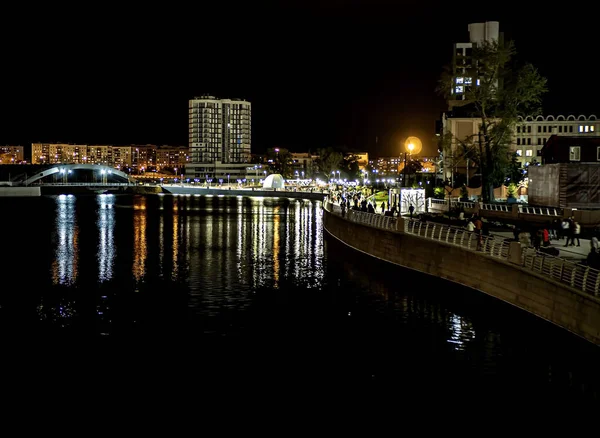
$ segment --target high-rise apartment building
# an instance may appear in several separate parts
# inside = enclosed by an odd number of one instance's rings
[[[241,99],[219,99],[213,96],[201,96],[189,100],[189,146],[191,161],[186,168],[186,174],[187,178],[201,179],[218,177],[226,174],[232,177],[244,175],[251,156],[251,103]]]
[[[452,86],[449,108],[466,103],[466,95],[470,88],[479,85],[479,80],[476,73],[476,67],[473,63],[472,54],[473,48],[485,41],[491,42],[494,41],[503,42],[503,33],[499,31],[499,22],[495,21],[481,23],[472,23],[468,25],[469,37],[469,42],[459,43],[454,43],[454,50],[452,62],[452,73],[454,82]]]

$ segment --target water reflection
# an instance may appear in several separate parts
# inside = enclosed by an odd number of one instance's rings
[[[475,338],[475,332],[471,321],[456,314],[450,315],[448,326],[450,331],[448,342],[453,344],[456,350],[465,350],[467,343]]]
[[[114,210],[115,196],[110,194],[104,194],[97,197],[98,207],[98,216],[97,225],[99,234],[98,253],[98,280],[101,282],[110,280],[113,275],[113,267],[114,259],[116,255],[116,251],[114,239],[115,215]]]
[[[55,258],[52,264],[52,280],[54,284],[71,285],[76,282],[78,273],[78,259],[79,255],[78,240],[78,236],[79,230],[76,221],[76,198],[72,195],[61,195],[56,198],[56,235]]]
[[[40,303],[36,308],[37,313],[40,321],[44,321],[52,323],[52,325],[64,328],[70,326],[77,313],[75,307],[75,303],[66,299],[61,299],[55,303],[47,303],[42,299]]]
[[[134,207],[133,226],[134,241],[133,256],[133,262],[132,271],[135,281],[142,281],[145,274],[146,266],[147,249],[146,238],[146,213],[147,215],[146,206],[147,201],[146,197],[136,196],[134,199],[133,209]]]

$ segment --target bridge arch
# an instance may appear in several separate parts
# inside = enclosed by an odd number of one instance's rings
[[[93,164],[58,164],[33,175],[25,180],[24,184],[29,185],[38,181],[48,176],[64,172],[68,172],[76,170],[91,170],[100,174],[103,171],[111,175],[125,179],[125,182],[131,182],[129,175],[121,171],[108,166]]]

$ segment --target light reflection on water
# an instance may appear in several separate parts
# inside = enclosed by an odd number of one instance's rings
[[[72,195],[61,195],[56,198],[56,219],[55,217],[57,239],[55,247],[55,258],[52,264],[52,278],[54,284],[67,285],[72,285],[77,281],[79,252],[78,243],[78,234],[79,230],[76,221],[76,215],[75,208],[76,198]]]
[[[111,279],[113,275],[113,265],[116,254],[116,245],[114,241],[114,229],[115,225],[114,208],[115,196],[110,194],[101,194],[97,198],[99,208],[97,225],[99,233],[98,256],[98,278],[100,282],[107,281]]]
[[[20,261],[27,260],[27,271],[37,275],[25,277],[23,286],[36,301],[23,304],[45,328],[49,326],[77,332],[89,320],[96,334],[116,338],[126,333],[167,333],[173,336],[283,336],[285,345],[290,339],[308,337],[316,344],[336,332],[337,339],[330,345],[346,340],[357,357],[366,357],[377,367],[402,366],[420,359],[439,365],[438,374],[449,368],[451,377],[472,373],[471,380],[478,382],[482,375],[497,375],[508,380],[532,377],[545,384],[589,388],[589,378],[572,370],[597,363],[595,356],[587,356],[582,363],[561,362],[576,356],[565,339],[557,340],[556,330],[546,330],[533,317],[523,316],[494,304],[493,300],[478,301],[477,294],[461,298],[460,286],[437,282],[393,266],[372,262],[324,237],[321,203],[287,199],[226,197],[119,196],[103,195],[82,197],[64,196],[27,201],[32,207],[11,208],[18,201],[0,199],[4,214],[2,225],[7,229],[15,224],[41,217],[48,221],[45,235],[53,235],[47,243],[37,235],[5,235],[5,243],[14,251],[0,255],[6,272],[22,272]],[[0,291],[0,323],[8,322],[6,305],[8,287]],[[385,374],[366,365],[369,377]],[[389,351],[403,356],[400,362],[383,354]],[[31,248],[35,248],[40,257],[30,257]],[[418,365],[406,368],[417,373]]]

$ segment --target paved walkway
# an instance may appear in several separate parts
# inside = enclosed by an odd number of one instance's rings
[[[560,240],[551,240],[551,246],[555,247],[560,250],[559,257],[571,260],[579,260],[586,259],[590,251],[591,246],[590,243],[590,239],[580,238],[581,246],[573,246],[565,247],[566,239]],[[511,231],[491,231],[490,234],[512,239],[515,237]]]

